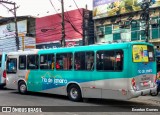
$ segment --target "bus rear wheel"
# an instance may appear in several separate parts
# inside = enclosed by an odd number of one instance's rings
[[[79,87],[80,86],[78,86],[74,84],[70,86],[69,85],[68,91],[67,91],[69,99],[72,101],[73,101],[77,102],[82,100],[81,91]]]
[[[20,94],[26,94],[27,92],[27,87],[24,81],[21,81],[18,85],[18,90]]]
[[[157,96],[158,94],[158,92],[154,93],[151,93],[151,96]]]

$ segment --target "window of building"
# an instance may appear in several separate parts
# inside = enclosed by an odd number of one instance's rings
[[[94,52],[90,51],[88,52],[77,52],[75,53],[74,62],[75,60],[74,65],[74,69],[77,70],[86,70],[90,71],[94,69]]]
[[[113,40],[117,41],[115,40],[121,40],[121,34],[119,33],[114,33],[113,36]]]
[[[113,29],[112,33],[120,33],[121,29],[119,25],[120,24],[115,24],[113,25]]]
[[[97,34],[101,39],[104,35],[104,26],[101,26],[97,27]]]
[[[19,56],[19,69],[22,70],[26,69],[26,56],[25,55],[23,56]]]
[[[72,67],[73,64],[72,63],[73,59],[72,61],[73,57],[72,59],[73,55],[72,53],[58,53],[60,54],[56,54],[56,64],[55,65],[57,70],[71,70],[73,66]]]
[[[39,67],[39,56],[37,55],[28,55],[27,58],[27,69],[38,69]]]
[[[131,26],[131,31],[139,31],[140,29],[140,23],[137,19],[137,21],[132,21]]]
[[[105,33],[106,35],[111,34],[112,34],[112,25],[108,25],[106,26],[105,27]]]
[[[156,39],[159,38],[159,34],[158,21],[158,17],[153,17],[150,21],[151,32],[150,30],[151,33],[151,37],[152,39]]]
[[[145,30],[146,24],[143,20],[140,24],[140,30]]]
[[[155,28],[153,29],[158,28],[158,17],[153,17],[150,21],[150,22],[152,29]]]
[[[160,37],[158,37],[159,35],[157,34],[159,34],[158,30],[159,32],[158,28],[152,28],[152,39],[156,39]]]
[[[148,46],[148,52],[149,54],[148,55],[149,61],[155,61],[155,59],[154,48],[150,46]]]
[[[123,67],[123,51],[121,50],[117,50],[109,51],[101,50],[103,51],[98,51],[96,55],[97,61],[96,69],[98,70],[107,71],[122,71]]]
[[[43,55],[40,55],[40,69],[54,69],[54,55],[52,54],[47,54]]]
[[[146,39],[145,30],[141,30],[140,32],[141,38],[141,40],[145,40]]]
[[[130,29],[131,28],[130,23],[130,21],[125,21],[125,29]]]
[[[132,41],[136,40],[140,40],[140,32],[138,31],[132,31],[131,34],[131,39]]]

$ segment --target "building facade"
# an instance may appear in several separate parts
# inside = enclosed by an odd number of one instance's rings
[[[142,4],[145,2],[149,2],[151,3],[149,7],[149,29],[148,34],[149,32],[149,38],[148,36],[149,41],[155,45],[160,45],[160,10],[159,5],[160,7],[160,1],[156,0],[152,1],[146,0],[147,1],[137,0],[93,0],[93,17],[95,24],[96,37],[96,41],[99,43],[106,42],[110,42],[129,41],[145,41],[146,39],[146,21],[142,19],[142,15],[145,11],[142,8]]]
[[[35,48],[36,48],[35,45],[36,44],[35,39],[35,18],[28,16],[19,16],[21,17],[17,17],[17,24],[18,32],[19,44],[20,50],[29,50]],[[0,52],[6,52],[17,51],[17,46],[15,34],[15,28],[14,17],[4,17],[0,19]]]
[[[92,12],[88,10],[84,9],[77,9],[75,10],[69,11],[64,13],[64,17],[65,19],[64,24],[65,22],[65,37],[66,47],[77,46],[82,45],[86,45],[93,44],[94,42],[94,23],[92,19]],[[62,23],[61,14],[56,14],[48,16],[39,18],[36,19],[36,47],[39,49],[50,48],[61,47],[62,33]]]

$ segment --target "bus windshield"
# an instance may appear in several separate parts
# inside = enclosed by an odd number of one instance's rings
[[[153,46],[141,45],[133,45],[133,51],[132,49],[133,58],[133,62],[146,62],[155,61],[154,56],[154,50]]]

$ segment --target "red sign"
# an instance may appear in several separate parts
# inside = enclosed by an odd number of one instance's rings
[[[62,37],[62,31],[61,20],[61,16],[59,14],[55,14],[55,15],[48,16],[36,19],[36,43],[37,43],[54,42],[60,41]],[[73,10],[64,13],[65,17],[68,17],[69,19],[66,18],[65,25],[65,40],[69,40],[72,41],[76,39],[81,39],[82,37],[83,36],[79,33],[83,33],[82,27],[83,23],[83,17],[80,13],[79,10]],[[48,31],[43,32],[42,29],[46,29]],[[83,10],[84,9],[80,9],[81,13]],[[76,29],[78,31],[75,31],[75,27]]]

